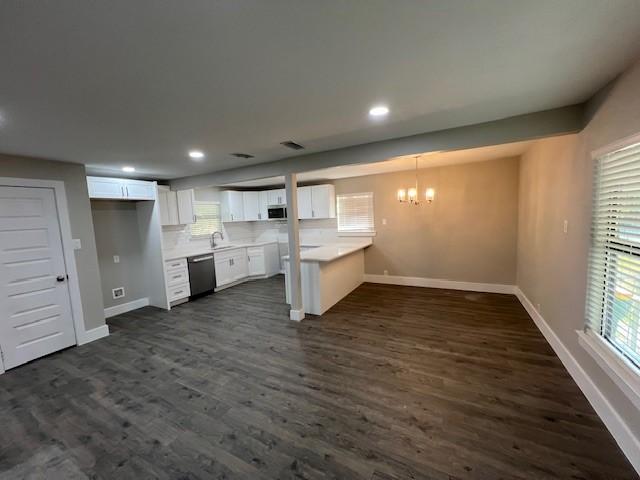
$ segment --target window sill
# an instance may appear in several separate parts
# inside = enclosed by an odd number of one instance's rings
[[[376,232],[374,231],[362,232],[342,232],[338,231],[337,234],[338,237],[372,237],[376,236]]]
[[[640,370],[634,365],[623,357],[611,346],[604,340],[595,334],[590,332],[577,331],[580,345],[593,357],[598,364],[616,384],[632,402],[640,410]]]

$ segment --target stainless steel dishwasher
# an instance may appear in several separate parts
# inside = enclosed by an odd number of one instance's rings
[[[191,296],[195,296],[213,292],[216,286],[215,271],[215,267],[213,254],[196,256],[187,258]]]

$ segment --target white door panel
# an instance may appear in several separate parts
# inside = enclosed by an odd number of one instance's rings
[[[8,369],[42,356],[75,344],[75,335],[61,239],[54,194],[51,188],[0,187],[0,345],[4,359],[4,366]]]

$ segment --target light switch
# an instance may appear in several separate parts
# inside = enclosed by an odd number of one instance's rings
[[[114,255],[113,258],[115,264],[120,263],[120,259],[119,255]]]
[[[568,233],[568,220],[564,220],[563,225],[563,231],[565,234]]]
[[[385,218],[382,219],[382,224],[385,225],[387,224],[387,219]]]
[[[82,248],[81,244],[81,240],[79,239],[73,239],[73,246],[74,250],[79,250]]]

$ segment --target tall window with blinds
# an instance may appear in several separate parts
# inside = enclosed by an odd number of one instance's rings
[[[338,232],[366,233],[370,233],[374,232],[373,192],[367,192],[365,193],[359,193],[341,194],[337,195],[337,212]]]
[[[596,161],[594,180],[594,198],[592,222],[592,244],[590,254],[586,314],[587,329],[600,336],[616,349],[619,354],[640,367],[640,154],[640,142],[601,156]]]
[[[222,231],[222,226],[220,204],[216,202],[195,201],[194,203],[194,207],[196,222],[191,225],[191,237],[203,237],[211,235],[215,231]]]

